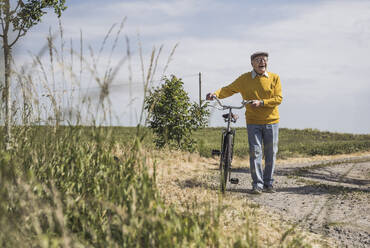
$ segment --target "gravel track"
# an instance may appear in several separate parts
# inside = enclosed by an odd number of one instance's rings
[[[251,179],[249,168],[240,168],[232,170],[232,177],[239,177],[239,184],[235,185],[228,184],[227,193],[236,194],[245,194],[252,200],[260,205],[281,215],[282,219],[291,221],[307,230],[332,238],[338,247],[370,247],[370,156],[365,156],[346,159],[324,161],[307,164],[281,165],[276,166],[274,177],[276,193],[263,193],[260,195],[250,195]]]

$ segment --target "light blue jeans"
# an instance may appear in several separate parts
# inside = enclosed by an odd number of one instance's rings
[[[278,149],[278,134],[279,130],[278,123],[274,124],[266,124],[262,125],[252,124],[247,124],[248,139],[249,143],[250,163],[250,169],[253,182],[252,183],[252,187],[261,189],[265,186],[272,186],[273,182],[273,175],[275,164],[276,156]],[[262,167],[262,162],[263,150],[264,150],[265,162],[265,166],[264,171]],[[262,145],[264,149],[262,149]]]

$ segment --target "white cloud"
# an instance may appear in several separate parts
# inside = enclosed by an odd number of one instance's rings
[[[170,17],[176,17],[176,18],[189,15],[190,13],[192,14],[201,8],[208,5],[209,1],[205,1],[189,0],[186,1],[182,0],[173,0],[169,1],[163,0],[155,0],[150,1],[144,1],[122,2],[114,3],[103,8],[111,13],[120,13],[124,12],[131,16],[142,16],[144,15],[150,18],[150,17],[164,15]]]

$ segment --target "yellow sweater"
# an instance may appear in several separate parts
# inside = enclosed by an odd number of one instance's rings
[[[280,78],[277,74],[268,72],[268,77],[257,75],[253,80],[251,71],[242,75],[229,85],[218,90],[214,94],[220,99],[228,97],[239,92],[244,100],[264,100],[264,106],[255,108],[250,105],[247,105],[245,114],[247,124],[271,124],[279,122],[279,115],[278,106],[282,101],[282,94]]]

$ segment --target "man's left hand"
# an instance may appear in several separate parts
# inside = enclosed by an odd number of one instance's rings
[[[261,100],[253,100],[252,104],[250,105],[253,107],[259,107],[263,106],[263,101]]]

